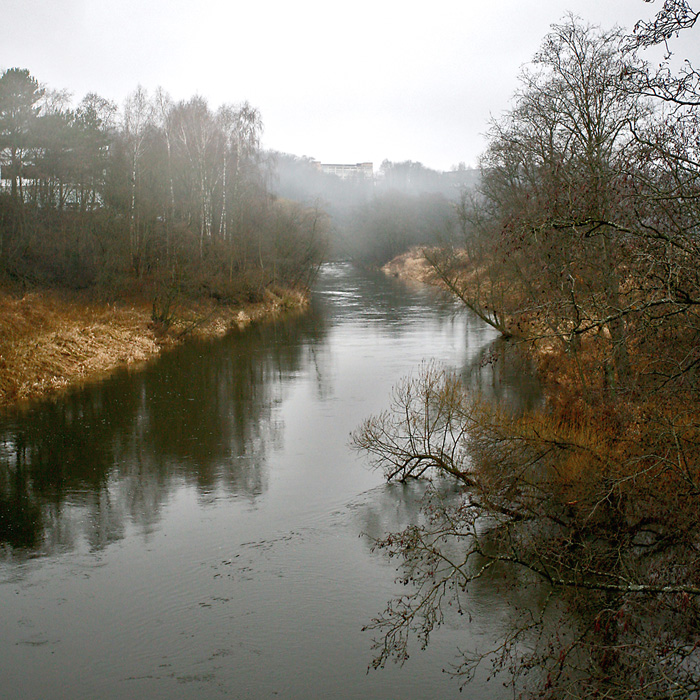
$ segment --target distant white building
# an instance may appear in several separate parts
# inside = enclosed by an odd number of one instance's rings
[[[344,180],[357,178],[370,180],[374,178],[373,162],[365,162],[353,164],[324,164],[316,161],[317,166],[323,173],[335,175]]]

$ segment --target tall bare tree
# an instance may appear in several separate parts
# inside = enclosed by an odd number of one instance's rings
[[[138,181],[147,132],[151,125],[153,116],[153,108],[148,98],[146,90],[139,86],[126,99],[123,106],[122,121],[122,132],[128,156],[130,189],[129,208],[130,241],[133,263],[137,271],[141,270],[142,241],[139,229],[137,202]]]

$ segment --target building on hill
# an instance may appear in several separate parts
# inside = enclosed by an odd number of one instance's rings
[[[353,164],[326,164],[316,161],[315,163],[319,170],[325,174],[335,175],[344,180],[357,178],[362,179],[372,180],[374,176],[373,162],[365,162]]]

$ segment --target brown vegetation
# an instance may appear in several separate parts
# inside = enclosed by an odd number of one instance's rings
[[[0,294],[0,405],[55,390],[81,378],[146,359],[191,334],[218,335],[283,307],[300,305],[324,258],[329,219],[320,209],[274,198],[268,188],[268,166],[260,146],[262,122],[259,112],[249,104],[225,105],[213,112],[201,96],[175,103],[161,90],[150,96],[140,87],[127,98],[121,110],[104,98],[89,93],[74,109],[56,98],[25,69],[12,68],[0,73],[0,281],[8,286]]]
[[[154,320],[154,306],[143,299],[116,303],[98,302],[84,294],[53,290],[42,290],[21,294],[5,289],[0,291],[0,406],[52,393],[78,382],[96,378],[122,366],[138,364],[152,358],[189,337],[220,337],[233,329],[242,329],[252,323],[294,308],[303,308],[307,298],[299,292],[267,291],[262,302],[233,306],[219,304],[212,300],[179,300],[170,307],[168,321]]]
[[[438,284],[439,280],[433,268],[429,263],[424,253],[425,248],[421,246],[417,246],[397,256],[382,266],[381,270],[386,274],[404,281],[416,281],[424,283]]]

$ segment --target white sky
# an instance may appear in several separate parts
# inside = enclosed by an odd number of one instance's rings
[[[72,91],[76,102],[90,90],[119,103],[140,84],[150,92],[162,85],[176,100],[202,94],[214,110],[222,103],[248,101],[260,110],[265,127],[263,146],[328,162],[373,161],[376,169],[382,160],[415,160],[435,169],[448,169],[462,160],[472,166],[483,149],[488,118],[505,110],[517,85],[518,68],[532,57],[551,24],[560,21],[568,10],[606,28],[615,24],[630,27],[640,18],[649,18],[662,0],[651,6],[641,0],[541,0],[529,3],[512,0],[434,0],[430,1],[360,0],[341,4],[326,0],[119,0],[0,0],[0,68],[25,67],[47,87]],[[699,52],[700,30],[684,40],[685,50]]]

